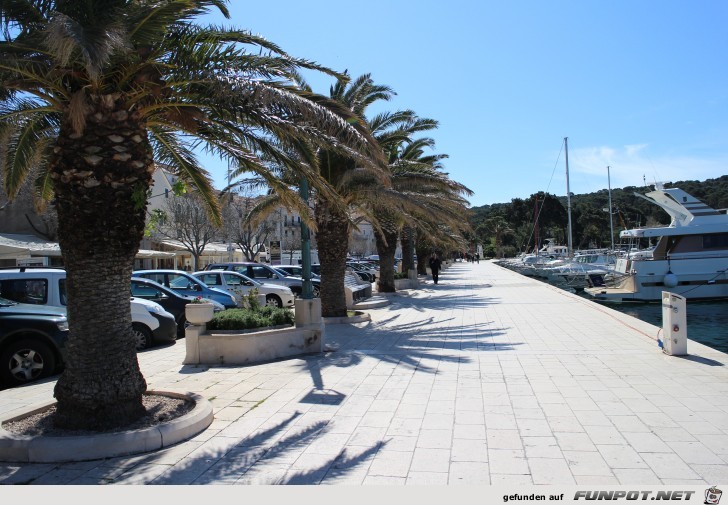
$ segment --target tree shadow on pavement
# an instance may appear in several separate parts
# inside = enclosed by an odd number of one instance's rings
[[[281,420],[260,428],[243,437],[236,436],[231,432],[229,444],[206,451],[193,451],[185,464],[178,464],[148,483],[155,484],[242,484],[247,485],[304,484],[319,484],[325,477],[335,479],[345,477],[348,473],[369,462],[386,442],[378,442],[369,447],[353,446],[342,446],[339,450],[329,454],[331,448],[323,439],[328,435],[328,422],[317,421],[304,425],[294,423],[301,417],[301,412],[296,412]],[[137,466],[144,467],[164,458],[169,449],[152,454],[137,460]],[[304,451],[315,456],[307,459],[312,463],[299,462]],[[309,451],[315,441],[322,452]],[[123,478],[112,483],[125,483]],[[349,451],[360,451],[354,456]],[[225,429],[219,434],[224,437]]]

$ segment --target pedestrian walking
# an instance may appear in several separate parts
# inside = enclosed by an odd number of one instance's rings
[[[441,266],[441,262],[436,253],[433,252],[429,261],[429,265],[432,273],[434,284],[438,284],[439,272]]]

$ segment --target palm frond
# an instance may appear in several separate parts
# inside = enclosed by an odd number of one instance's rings
[[[4,174],[4,188],[9,198],[14,198],[18,193],[24,182],[33,169],[42,172],[48,159],[49,139],[55,136],[58,126],[53,115],[48,115],[42,108],[38,110],[28,109],[19,121],[3,123],[0,127],[0,138],[2,138],[1,157],[3,165],[0,169]]]
[[[149,128],[150,136],[154,150],[155,160],[167,166],[187,185],[196,189],[197,193],[206,206],[206,210],[210,219],[217,227],[222,224],[219,202],[212,186],[209,173],[199,165],[195,155],[186,144],[180,142],[178,137],[175,133],[164,128],[160,125],[155,125]]]

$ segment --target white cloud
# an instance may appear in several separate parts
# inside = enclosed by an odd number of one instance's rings
[[[725,156],[713,158],[692,157],[687,155],[673,156],[667,153],[648,154],[650,147],[646,144],[636,144],[619,147],[601,146],[574,149],[569,152],[570,177],[573,192],[578,193],[595,191],[607,187],[607,165],[609,168],[612,189],[628,186],[643,186],[643,179],[649,185],[655,182],[674,182],[684,180],[702,180],[719,177],[728,174],[728,160]],[[587,188],[573,188],[575,177],[583,185],[590,186]]]

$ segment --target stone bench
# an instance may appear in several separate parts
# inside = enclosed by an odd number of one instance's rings
[[[357,275],[351,271],[345,272],[344,282],[346,297],[346,304],[348,309],[353,309],[355,304],[372,296],[372,287],[371,283],[364,281]]]

